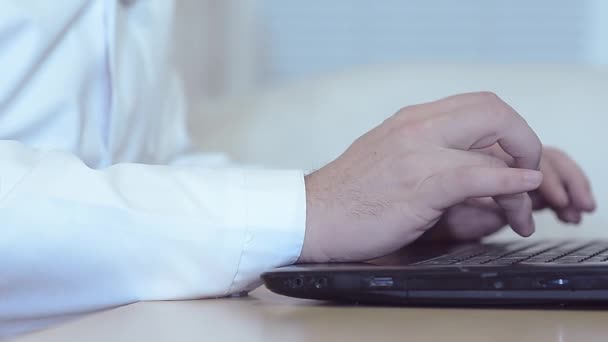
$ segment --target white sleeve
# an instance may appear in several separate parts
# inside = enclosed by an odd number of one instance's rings
[[[249,290],[259,284],[259,274],[274,267],[294,263],[300,255],[305,229],[305,194],[302,171],[282,171],[204,168],[193,166],[155,166],[136,164],[120,164],[101,170],[90,169],[74,156],[65,153],[33,150],[17,142],[0,140],[0,321],[32,320],[73,315],[144,300],[169,300],[216,297]]]

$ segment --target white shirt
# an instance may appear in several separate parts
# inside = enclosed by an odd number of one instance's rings
[[[301,251],[305,228],[305,191],[302,171],[223,169],[204,156],[192,157],[183,120],[186,108],[170,55],[173,3],[167,0],[63,0],[59,1],[5,0],[0,5],[0,337],[43,327],[81,314],[144,300],[168,300],[218,297],[249,290],[258,285],[260,272],[295,262]]]

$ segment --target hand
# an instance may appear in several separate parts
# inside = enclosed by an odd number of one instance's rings
[[[566,223],[580,224],[583,214],[593,212],[596,206],[588,178],[576,163],[563,152],[554,148],[545,148],[543,153],[540,170],[544,175],[544,180],[539,189],[530,194],[533,201],[534,210],[549,208],[554,211],[559,219]],[[490,198],[468,200],[449,209],[447,211],[437,225],[428,231],[424,236],[425,240],[461,241],[478,240],[498,231],[507,225],[507,220],[501,208]],[[489,154],[500,158],[509,165],[513,164],[513,159],[503,151],[500,146],[496,145],[485,151]]]
[[[469,199],[492,197],[504,212],[508,222],[516,232],[523,236],[530,236],[534,230],[531,199],[527,193],[538,188],[542,182],[542,174],[538,170],[541,159],[542,145],[538,138],[522,117],[495,95],[490,93],[476,93],[456,96],[430,103],[405,108],[354,142],[344,154],[326,166],[306,177],[307,212],[306,235],[299,262],[357,261],[373,259],[392,252],[415,240],[436,224],[448,209]],[[513,159],[513,168],[500,158],[484,153],[483,149],[491,147],[497,144]]]

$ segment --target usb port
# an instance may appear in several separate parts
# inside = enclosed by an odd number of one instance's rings
[[[369,281],[369,286],[372,288],[382,288],[391,287],[394,285],[394,281],[392,277],[374,277]]]

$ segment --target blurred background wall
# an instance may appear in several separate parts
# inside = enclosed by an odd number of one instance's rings
[[[300,80],[368,65],[374,65],[407,61],[425,61],[466,63],[608,65],[608,1],[602,0],[459,0],[330,0],[178,0],[178,44],[187,47],[178,49],[180,62],[190,89],[198,95],[220,96],[246,93],[257,87]]]

